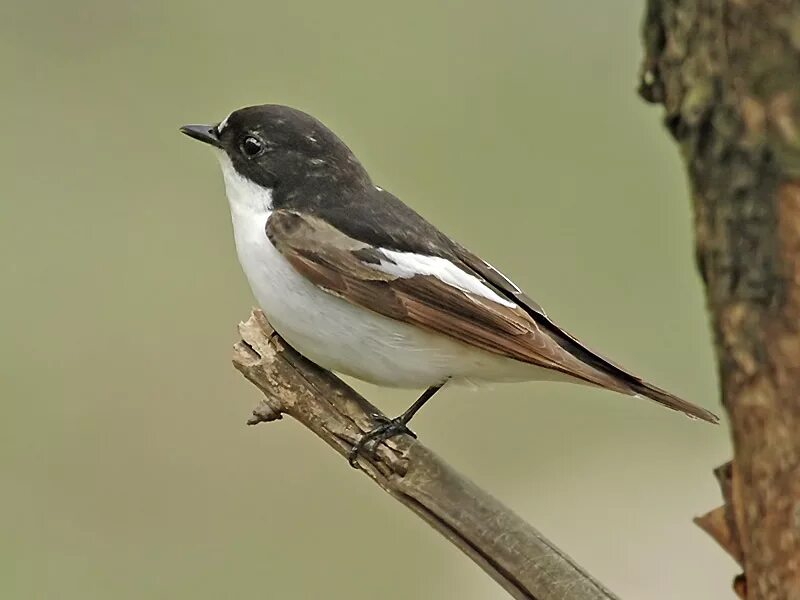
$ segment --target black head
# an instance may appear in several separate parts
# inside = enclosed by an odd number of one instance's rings
[[[334,133],[313,117],[301,111],[281,105],[261,105],[238,109],[217,125],[191,125],[180,128],[186,135],[209,144],[225,152],[237,172],[244,177],[264,187],[275,189],[276,194],[284,197],[312,193],[317,189],[355,190],[371,185],[368,174],[350,150]]]

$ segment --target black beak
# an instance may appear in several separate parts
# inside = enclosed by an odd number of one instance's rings
[[[217,132],[216,126],[208,125],[186,125],[180,128],[181,132],[192,138],[219,148],[221,147]]]

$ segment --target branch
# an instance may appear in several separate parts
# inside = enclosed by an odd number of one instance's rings
[[[393,498],[411,510],[473,560],[514,598],[521,600],[607,600],[616,598],[530,525],[474,484],[457,473],[418,441],[404,434],[379,445],[373,460],[358,459],[361,470]],[[284,343],[270,327],[261,311],[254,311],[249,320],[238,327],[242,338],[234,347],[234,366],[264,394],[265,398],[254,412],[249,424],[276,420],[286,413],[309,429],[345,458],[362,434],[376,426],[377,409],[342,381],[305,359]]]

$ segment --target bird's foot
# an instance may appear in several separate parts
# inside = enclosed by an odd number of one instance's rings
[[[375,416],[375,420],[379,422],[379,425],[364,434],[359,441],[355,444],[348,457],[349,464],[354,468],[358,468],[358,456],[368,454],[373,455],[378,444],[392,437],[403,434],[416,438],[416,434],[407,427],[407,421],[402,416],[392,419],[382,416]]]

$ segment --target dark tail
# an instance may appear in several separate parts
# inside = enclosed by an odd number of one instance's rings
[[[719,422],[719,417],[713,413],[646,382],[634,380],[625,382],[630,389],[637,395],[650,399],[668,408],[685,413],[687,416],[716,424]]]
[[[583,343],[554,323],[545,313],[539,305],[519,290],[516,286],[490,265],[463,248],[457,247],[457,253],[461,260],[495,288],[500,293],[523,308],[527,314],[565,350],[585,367],[590,365],[595,371],[590,375],[585,368],[565,368],[564,372],[577,377],[589,383],[612,390],[648,398],[668,408],[685,413],[689,417],[716,424],[720,420],[715,414],[648,383],[586,347]]]
[[[717,424],[719,420],[718,416],[711,412],[676,396],[647,382],[588,348],[574,337],[556,325],[545,316],[535,313],[529,313],[540,323],[549,329],[551,334],[562,347],[581,362],[594,368],[603,377],[593,382],[602,387],[647,398],[652,400],[670,409],[682,412],[691,418],[699,419],[711,423]]]

